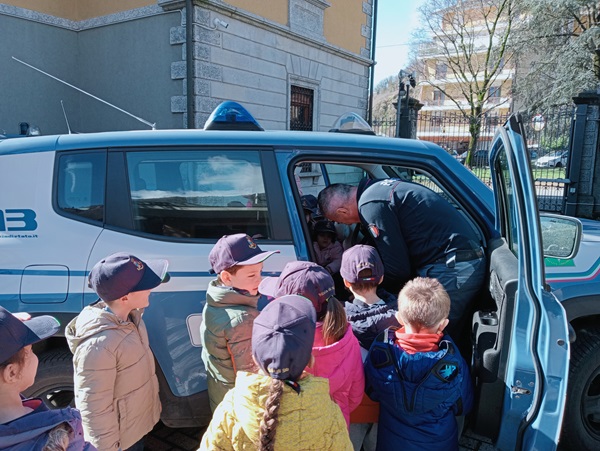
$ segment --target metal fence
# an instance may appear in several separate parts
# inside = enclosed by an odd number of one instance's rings
[[[559,107],[539,113],[522,113],[526,130],[527,143],[530,154],[532,173],[535,182],[540,211],[562,212],[565,196],[566,169],[569,163],[569,153],[571,126],[574,113],[574,106],[568,105]],[[431,141],[439,145],[460,161],[464,162],[470,138],[468,118],[459,113],[439,111],[419,111],[416,115],[416,139]],[[510,116],[489,111],[481,117],[482,124],[478,142],[471,160],[471,169],[484,183],[491,185],[489,169],[489,151],[497,126],[503,124]],[[396,120],[380,120],[374,119],[372,127],[376,134],[391,137],[396,136]]]

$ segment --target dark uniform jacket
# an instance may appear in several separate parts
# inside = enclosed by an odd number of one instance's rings
[[[373,180],[363,179],[358,187],[357,198],[360,219],[363,227],[372,239],[383,261],[385,269],[384,287],[390,292],[397,292],[404,283],[415,276],[417,270],[425,265],[443,261],[446,254],[453,251],[478,249],[478,239],[472,227],[464,217],[451,204],[438,194],[422,185],[397,179]]]

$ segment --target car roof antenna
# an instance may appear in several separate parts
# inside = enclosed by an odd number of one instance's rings
[[[70,126],[66,112],[64,108],[63,100],[60,101],[64,117],[66,122],[68,133],[68,134],[72,134],[72,132],[70,128]]]
[[[152,123],[134,115],[133,114],[118,107],[106,101],[83,90],[69,83],[43,71],[40,69],[17,58],[12,55],[12,59],[41,73],[66,85],[103,103],[114,108],[123,113],[126,114],[151,127],[152,131],[156,129],[156,123]]]

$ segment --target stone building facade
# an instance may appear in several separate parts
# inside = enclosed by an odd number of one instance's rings
[[[223,100],[234,100],[244,105],[265,129],[285,129],[328,130],[342,113],[352,111],[366,117],[371,61],[372,0],[104,0],[68,0],[48,2],[13,0],[0,5],[0,31],[4,39],[0,52],[0,81],[5,93],[0,104],[0,132],[18,133],[19,123],[25,121],[39,126],[43,134],[66,133],[65,114],[72,130],[81,132],[144,129],[155,123],[157,128],[202,128],[210,112]],[[125,114],[85,93],[81,90],[129,112]],[[20,63],[15,58],[56,77],[50,77]],[[187,52],[187,41],[193,42],[193,52]],[[193,15],[187,15],[187,4],[192,4]],[[188,17],[192,17],[192,27],[186,27]],[[193,116],[187,119],[190,106]],[[188,67],[188,54],[193,64]]]

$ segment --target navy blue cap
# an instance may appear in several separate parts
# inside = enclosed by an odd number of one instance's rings
[[[279,253],[279,250],[264,252],[249,235],[242,234],[225,235],[217,242],[209,254],[209,262],[211,266],[211,272],[217,274],[236,265],[250,265],[259,263],[265,260],[274,253]]]
[[[335,226],[335,225],[332,221],[328,220],[324,219],[326,220],[320,220],[316,222],[313,229],[315,234],[321,233],[325,233],[334,234],[334,240],[336,236],[337,238],[337,232]]]
[[[128,253],[120,252],[104,258],[94,266],[88,277],[88,284],[98,295],[104,301],[114,301],[132,292],[148,290],[155,288],[162,283],[168,281],[169,277],[167,273],[168,264],[167,260],[148,260],[144,261]]]
[[[252,339],[252,353],[258,365],[266,374],[275,379],[297,381],[310,361],[316,328],[316,313],[310,301],[302,296],[290,295],[278,298],[269,303],[255,319],[253,324]]]
[[[301,196],[301,203],[304,210],[308,210],[314,214],[319,214],[318,204],[317,199],[314,195],[308,194]]]
[[[52,316],[46,315],[35,317],[23,322],[0,305],[0,363],[4,363],[19,351],[26,346],[34,344],[57,333],[60,328],[60,324],[58,320]]]
[[[343,252],[340,273],[343,279],[350,283],[369,282],[379,282],[384,273],[384,265],[377,251],[374,247],[367,245],[355,245]],[[366,277],[360,277],[359,273],[366,269],[371,269],[371,275]]]
[[[267,277],[262,280],[259,286],[259,293],[272,297],[278,297],[286,295],[300,295],[309,299],[312,303],[318,315],[320,314],[326,306],[327,301],[335,294],[335,284],[333,279],[329,272],[324,268],[316,263],[304,261],[295,261],[287,263],[279,277]]]

